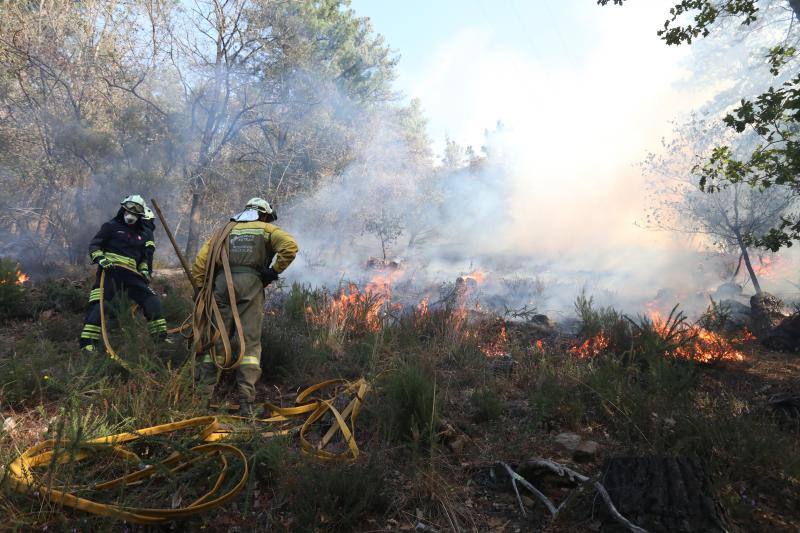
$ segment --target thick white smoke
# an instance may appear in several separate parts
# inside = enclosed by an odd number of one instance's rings
[[[747,61],[762,51],[754,44],[730,48],[730,40],[709,41],[698,47],[668,47],[654,35],[667,13],[661,1],[645,6],[634,3],[622,10],[597,10],[592,22],[599,37],[589,54],[572,65],[546,66],[495,40],[492,29],[466,28],[433,51],[413,90],[431,117],[433,134],[447,132],[460,143],[487,147],[488,162],[479,169],[431,177],[379,169],[384,162],[405,158],[390,120],[372,132],[357,161],[342,175],[334,177],[314,195],[292,207],[289,217],[305,252],[290,278],[329,286],[341,280],[364,280],[375,273],[365,267],[369,257],[382,255],[378,238],[364,229],[366,220],[382,217],[400,221],[405,232],[390,244],[390,256],[405,259],[404,279],[413,279],[417,288],[451,280],[476,268],[488,271],[487,298],[514,307],[529,304],[551,314],[568,313],[576,294],[584,289],[601,300],[637,313],[660,292],[668,300],[681,300],[695,311],[708,303],[706,294],[724,281],[724,262],[708,249],[703,239],[647,230],[638,225],[647,207],[646,181],[638,164],[671,133],[673,121],[680,121],[731,86],[737,77],[751,75]],[[726,77],[704,77],[702,62],[735,48]],[[786,291],[790,284],[767,278],[766,289]],[[499,120],[506,126],[488,135],[480,133]]]

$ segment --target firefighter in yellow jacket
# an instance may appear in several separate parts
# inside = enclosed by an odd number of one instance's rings
[[[234,216],[231,220],[237,222],[230,232],[228,240],[228,252],[238,312],[240,316],[245,344],[245,349],[241,363],[237,368],[237,381],[239,390],[240,414],[247,416],[254,416],[255,385],[260,377],[261,335],[264,310],[264,287],[276,279],[295,259],[298,249],[293,237],[272,223],[277,219],[275,211],[265,199],[253,198],[247,203],[244,211]],[[234,324],[225,277],[220,267],[214,280],[205,279],[209,250],[208,240],[198,254],[191,273],[196,287],[202,287],[207,283],[213,283],[214,297],[227,331],[234,335]],[[210,399],[219,379],[219,369],[208,352],[202,358],[199,370],[198,380],[203,394]],[[216,347],[217,354],[224,353],[221,340]]]

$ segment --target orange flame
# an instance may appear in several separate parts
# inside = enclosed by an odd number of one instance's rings
[[[481,350],[486,357],[498,357],[507,354],[508,338],[505,324],[503,324],[499,333],[495,339],[484,345],[480,346]]]
[[[306,309],[306,316],[311,323],[319,326],[326,325],[332,330],[339,331],[355,332],[362,327],[370,331],[377,331],[382,327],[386,310],[397,307],[391,303],[392,292],[391,287],[394,279],[402,275],[402,271],[392,271],[385,275],[376,275],[365,285],[363,291],[354,283],[349,283],[347,287],[342,287],[337,294],[316,308],[309,305]]]
[[[733,347],[731,342],[718,333],[705,329],[698,325],[691,325],[681,332],[682,338],[687,341],[684,345],[679,347],[670,355],[684,359],[707,363],[724,360],[743,361],[744,357],[743,353]],[[654,327],[661,336],[666,337],[669,333],[667,323],[658,312],[651,310],[650,317]],[[751,334],[746,332],[742,340],[744,343]]]
[[[486,273],[478,269],[477,269],[472,272],[462,277],[466,280],[467,279],[471,279],[480,284],[484,282],[486,277]]]
[[[17,277],[14,283],[17,285],[21,285],[29,281],[29,276],[21,271],[17,269]],[[0,285],[6,283],[6,281],[0,281]]]
[[[597,335],[586,339],[583,343],[569,348],[569,353],[574,356],[582,358],[597,357],[607,349],[610,341],[603,331]]]

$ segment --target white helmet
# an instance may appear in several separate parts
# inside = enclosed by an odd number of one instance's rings
[[[122,200],[121,204],[124,210],[132,214],[140,216],[145,215],[147,209],[145,203],[144,199],[139,195],[130,195]]]
[[[265,214],[274,214],[274,210],[267,201],[263,199],[258,197],[254,197],[249,200],[246,205],[244,209],[253,209]]]

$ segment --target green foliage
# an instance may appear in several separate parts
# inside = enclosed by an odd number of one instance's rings
[[[336,175],[353,161],[358,147],[376,131],[375,124],[409,147],[377,159],[381,162],[425,171],[429,148],[418,103],[402,104],[393,88],[399,56],[373,28],[368,18],[356,15],[346,0],[200,3],[190,10],[178,3],[167,3],[155,12],[140,4],[84,5],[58,0],[46,10],[26,8],[26,2],[5,2],[0,14],[0,102],[9,114],[0,126],[0,161],[5,177],[0,203],[18,207],[2,217],[0,228],[21,241],[26,258],[84,262],[86,245],[99,221],[114,213],[106,210],[134,185],[159,195],[170,219],[186,218],[191,250],[207,222],[228,214],[255,190],[281,204],[316,187],[325,176]],[[104,19],[104,51],[86,65],[81,52],[96,46],[96,20]],[[183,184],[196,192],[193,208],[176,197]],[[141,47],[141,42],[174,43],[173,47]],[[26,39],[14,41],[6,29],[12,28]],[[196,28],[197,32],[171,32],[176,27]],[[56,203],[69,191],[74,201]]]
[[[305,320],[307,307],[317,298],[317,295],[311,287],[295,282],[294,282],[284,302],[284,311],[289,318],[294,321],[300,322]]]
[[[193,300],[188,292],[172,289],[167,291],[165,297],[161,299],[162,311],[164,317],[169,325],[182,323],[193,313]]]
[[[739,157],[731,146],[724,145],[714,148],[710,157],[706,162],[696,165],[692,171],[700,176],[699,183],[702,190],[713,193],[732,184],[747,183],[758,189],[766,189],[775,185],[785,185],[797,193],[800,189],[800,146],[798,121],[800,117],[800,75],[796,75],[778,88],[772,87],[754,99],[744,98],[739,106],[725,116],[724,122],[727,127],[739,134],[751,131],[757,134],[761,142],[744,157]],[[670,17],[658,34],[668,44],[691,43],[694,37],[709,35],[712,27],[720,19],[730,17],[738,18],[744,26],[752,24],[758,17],[758,0],[680,0],[670,11]],[[784,216],[773,228],[757,233],[753,231],[745,237],[746,244],[758,246],[774,251],[791,246],[794,241],[800,239],[800,217]],[[782,68],[796,57],[797,51],[795,47],[782,43],[771,47],[766,57],[772,74],[777,76]],[[693,24],[674,26],[677,19],[694,13]],[[800,17],[800,2],[793,0],[788,3],[796,20]],[[598,0],[598,4],[605,5],[611,0]],[[613,0],[613,4],[622,5],[624,0]]]
[[[379,239],[381,246],[383,260],[387,260],[387,248],[402,235],[404,228],[402,216],[389,213],[385,208],[382,208],[379,216],[375,217],[371,216],[364,221],[364,231],[373,235]]]
[[[630,349],[631,339],[632,334],[630,321],[621,313],[612,307],[595,308],[593,297],[587,297],[583,292],[576,299],[575,306],[576,313],[580,321],[579,338],[587,339],[603,335],[608,341],[608,352],[620,354]]]
[[[26,290],[18,281],[20,271],[17,263],[9,259],[0,258],[0,320],[16,317],[23,312],[25,305]]]
[[[503,412],[504,404],[496,388],[489,386],[485,386],[475,390],[471,396],[470,401],[475,411],[474,418],[477,423],[491,421],[498,419]]]
[[[770,71],[775,77],[779,74],[782,67],[792,60],[797,55],[797,49],[792,46],[788,46],[781,44],[782,45],[777,45],[770,49],[767,56],[768,61],[770,65]]]
[[[687,348],[697,334],[689,328],[686,317],[676,304],[665,319],[656,320],[645,316],[640,316],[637,321],[628,319],[632,327],[632,337],[628,360],[632,363],[641,366],[669,359],[678,351]]]
[[[581,392],[578,386],[586,370],[575,358],[566,358],[560,355],[546,355],[540,358],[532,370],[533,378],[529,391],[529,399],[532,410],[532,421],[535,427],[547,429],[564,426],[572,428],[577,427],[581,421],[586,409]]]
[[[731,310],[729,305],[717,302],[711,299],[709,306],[699,319],[698,324],[702,327],[711,331],[722,331],[729,322],[731,318]]]
[[[78,284],[73,283],[66,279],[57,279],[49,278],[35,284],[38,294],[39,292],[38,300],[35,305],[38,311],[51,309],[63,313],[83,313],[87,306],[87,290]]]
[[[412,358],[406,361],[401,362],[400,366],[387,375],[383,380],[388,424],[388,436],[392,439],[411,441],[415,446],[433,445],[439,424],[440,400],[437,396],[435,375],[419,358]]]

